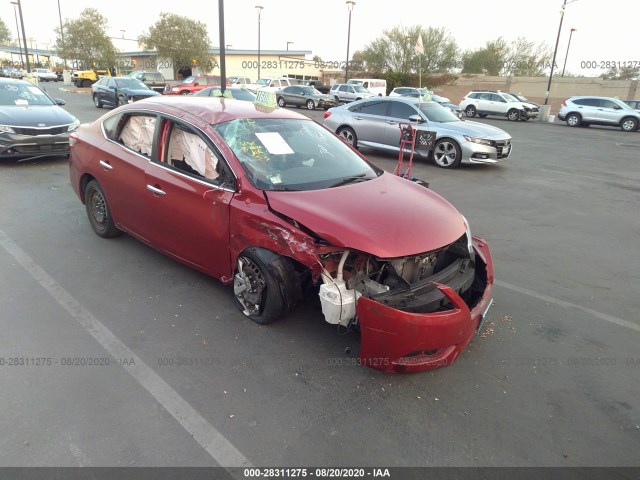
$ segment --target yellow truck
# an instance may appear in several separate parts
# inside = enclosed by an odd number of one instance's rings
[[[92,69],[88,70],[85,70],[73,72],[72,77],[72,81],[76,87],[90,87],[94,83],[104,76],[112,76],[112,72],[107,69]]]

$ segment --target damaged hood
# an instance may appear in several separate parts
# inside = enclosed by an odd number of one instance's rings
[[[266,196],[272,209],[299,222],[333,245],[358,250],[382,258],[396,258],[436,250],[452,243],[465,233],[466,229],[462,216],[452,205],[429,189],[389,173],[385,173],[376,179],[328,189],[296,192],[266,191]]]

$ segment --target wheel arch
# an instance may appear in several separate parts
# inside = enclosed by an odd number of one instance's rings
[[[628,116],[624,116],[620,121],[619,124],[620,128],[626,119],[627,120],[631,119],[635,121],[640,129],[640,119],[632,115],[626,115]]]
[[[81,176],[80,181],[80,195],[82,203],[85,204],[85,191],[87,186],[90,181],[95,180],[97,181],[93,175],[86,173]]]

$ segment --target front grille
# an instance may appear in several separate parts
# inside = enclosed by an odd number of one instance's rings
[[[499,148],[503,148],[509,145],[510,145],[510,141],[508,138],[507,140],[491,141],[491,145],[494,147]]]
[[[60,127],[40,128],[14,127],[12,127],[16,134],[32,136],[47,135],[58,135],[67,132],[69,126],[58,126]]]
[[[55,143],[57,144],[45,145],[18,145],[12,148],[18,153],[22,154],[53,153],[61,153],[69,151],[69,143]]]

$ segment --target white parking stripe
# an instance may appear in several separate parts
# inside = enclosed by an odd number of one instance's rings
[[[505,282],[495,280],[495,285],[548,302],[560,306],[578,309],[595,317],[619,326],[625,327],[635,331],[640,332],[640,325],[606,314],[599,312],[595,310],[578,305],[543,294]]]
[[[210,455],[220,465],[226,467],[251,467],[249,460],[151,368],[146,364],[95,317],[50,276],[25,252],[8,236],[0,228],[0,244],[30,275],[38,283],[111,355],[116,359],[123,358],[134,358],[135,365],[121,365],[126,371],[161,404]]]

